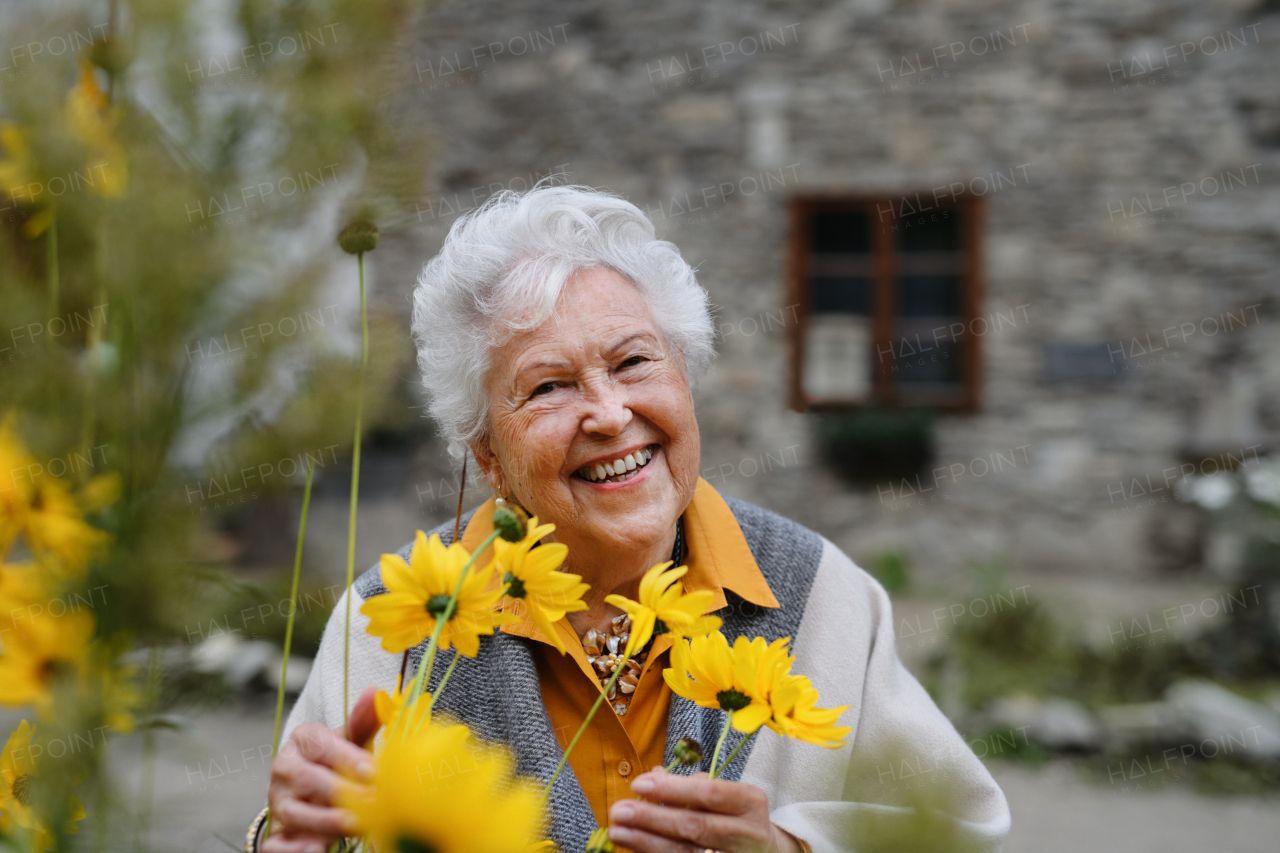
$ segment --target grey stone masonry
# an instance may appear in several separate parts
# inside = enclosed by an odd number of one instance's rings
[[[969,562],[1003,557],[1019,568],[1134,575],[1202,561],[1203,519],[1172,495],[1185,464],[1204,470],[1272,449],[1280,416],[1280,347],[1276,302],[1280,255],[1280,4],[1225,0],[849,2],[455,2],[437,5],[427,16],[408,63],[387,68],[403,77],[403,109],[420,117],[420,143],[435,151],[431,194],[384,229],[388,251],[377,255],[379,299],[404,307],[417,268],[438,248],[452,220],[500,188],[522,189],[549,172],[620,193],[651,213],[660,234],[678,244],[717,306],[719,362],[697,390],[705,477],[724,492],[771,508],[819,531],[863,561],[888,548],[904,548],[920,572],[956,572]],[[984,198],[981,404],[977,412],[939,417],[934,466],[921,480],[857,489],[835,476],[816,442],[811,417],[789,409],[788,331],[798,312],[787,300],[788,208],[797,192],[933,193],[957,186]]]

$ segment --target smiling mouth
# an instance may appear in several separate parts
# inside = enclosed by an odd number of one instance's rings
[[[605,463],[599,463],[586,466],[576,471],[575,475],[589,482],[608,483],[619,483],[624,482],[637,475],[642,468],[652,459],[656,444],[650,446]]]

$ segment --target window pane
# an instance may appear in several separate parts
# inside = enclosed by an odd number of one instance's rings
[[[871,369],[869,358],[872,343],[869,319],[860,317],[836,314],[810,316],[807,323],[804,353],[803,388],[806,395],[824,401],[858,402],[868,398],[871,388]]]
[[[872,247],[870,213],[864,210],[829,211],[819,210],[812,213],[810,250],[815,253],[869,253]]]
[[[898,221],[898,250],[905,253],[921,252],[958,251],[962,248],[961,235],[961,216],[959,208],[945,208],[934,213],[900,217]]]
[[[815,278],[810,279],[810,311],[815,314],[842,313],[870,316],[872,311],[872,280],[867,277]]]
[[[962,312],[962,278],[958,275],[929,275],[925,276],[899,276],[896,281],[895,312],[898,317],[948,317],[959,316]]]

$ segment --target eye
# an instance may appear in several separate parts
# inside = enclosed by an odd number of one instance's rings
[[[618,369],[621,369],[637,365],[647,360],[644,356],[637,355],[628,358],[619,364]]]
[[[534,397],[553,392],[557,387],[556,383],[548,382],[540,385],[535,388],[530,397]]]

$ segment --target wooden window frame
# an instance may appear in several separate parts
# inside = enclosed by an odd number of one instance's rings
[[[803,386],[805,344],[809,313],[809,215],[816,210],[847,210],[854,207],[876,211],[889,203],[901,207],[907,202],[923,216],[942,208],[960,208],[964,213],[962,221],[963,261],[962,310],[967,330],[956,337],[961,350],[961,399],[954,403],[928,406],[936,411],[973,412],[979,410],[981,394],[982,335],[969,332],[973,320],[979,316],[983,297],[982,264],[982,226],[984,214],[984,197],[964,193],[940,203],[931,203],[932,195],[927,191],[896,194],[857,194],[845,193],[793,195],[789,207],[789,239],[788,304],[799,306],[797,322],[792,324],[789,337],[790,365],[790,405],[794,411],[853,410],[864,408],[908,408],[917,405],[901,399],[889,371],[875,369],[871,395],[863,402],[807,399]],[[875,346],[893,345],[895,252],[893,229],[873,226],[874,310],[872,325]]]

